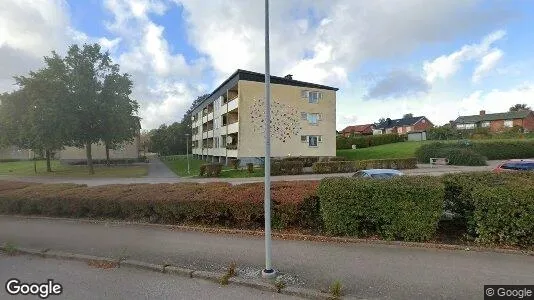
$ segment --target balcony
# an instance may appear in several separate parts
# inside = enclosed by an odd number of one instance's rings
[[[227,146],[226,144],[226,149],[231,150],[237,150],[238,146],[237,144],[228,144]]]
[[[230,111],[234,110],[238,108],[239,100],[239,99],[236,95],[236,97],[228,102],[228,111]]]
[[[238,156],[238,150],[232,150],[228,149],[227,152],[226,156],[227,155],[229,157],[233,157],[237,158]]]
[[[227,126],[228,134],[233,133],[235,133],[239,131],[239,122],[235,122],[231,124],[228,124]]]

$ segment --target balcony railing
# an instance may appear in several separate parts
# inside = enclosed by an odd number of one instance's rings
[[[238,146],[237,144],[233,145],[235,144],[227,144],[226,147],[226,149],[231,150],[237,150]]]

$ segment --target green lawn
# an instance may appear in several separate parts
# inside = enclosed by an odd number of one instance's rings
[[[254,168],[254,172],[253,173],[249,173],[245,167],[244,169],[240,169],[236,170],[232,169],[224,170],[221,173],[220,179],[221,178],[240,178],[259,177],[263,177],[264,175],[264,170],[261,168]]]
[[[416,149],[421,145],[425,143],[432,142],[430,141],[425,141],[421,142],[402,142],[383,145],[365,148],[358,149],[354,149],[337,150],[337,156],[340,156],[348,158],[352,160],[385,159],[396,158],[407,158],[414,157]]]
[[[176,155],[172,156],[168,156],[164,158],[162,158],[163,163],[176,174],[179,176],[184,177],[190,176],[194,177],[198,177],[199,175],[200,166],[209,162],[197,159],[192,159],[191,156],[189,160],[190,166],[190,174],[187,173],[187,160],[185,155]],[[223,166],[220,178],[239,178],[256,177],[260,177],[264,176],[263,169],[255,168],[253,173],[248,173],[246,168],[235,170],[232,166]]]
[[[81,166],[61,165],[58,160],[51,161],[51,163],[53,173],[46,172],[46,161],[37,161],[37,173],[35,173],[33,161],[4,162],[0,163],[0,176],[42,176],[65,177],[140,177],[148,175],[148,165],[116,166],[106,167],[108,166],[95,165],[95,174],[89,176],[87,166]]]

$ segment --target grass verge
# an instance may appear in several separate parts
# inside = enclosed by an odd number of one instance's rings
[[[88,172],[87,166],[82,166],[62,165],[58,160],[51,161],[52,172],[46,172],[46,161],[36,161],[37,173],[35,173],[33,161],[26,161],[6,162],[0,163],[0,176],[8,176],[19,177],[36,176],[59,177],[125,177],[125,178],[146,176],[148,173],[148,165],[115,166],[110,167],[99,165],[94,165],[95,174],[91,176]]]

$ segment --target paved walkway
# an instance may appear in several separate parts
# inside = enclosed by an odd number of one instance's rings
[[[149,165],[148,168],[148,174],[145,178],[151,179],[160,178],[178,178],[178,176],[167,167],[159,158],[155,157],[151,158],[150,159]]]
[[[530,256],[481,252],[457,251],[381,245],[324,243],[318,242],[273,240],[273,266],[286,274],[292,284],[298,284],[318,289],[325,289],[335,280],[340,280],[350,295],[360,298],[377,299],[483,299],[483,284],[532,284],[534,280],[534,257]],[[178,231],[164,227],[99,223],[95,224],[53,219],[34,219],[0,216],[0,242],[10,242],[20,247],[58,250],[98,256],[123,257],[157,263],[167,263],[184,267],[221,271],[235,260],[241,272],[250,273],[261,269],[264,259],[264,240],[260,237]]]
[[[48,299],[90,300],[95,299],[298,299],[298,298],[236,285],[230,285],[222,287],[215,283],[200,279],[190,278],[134,269],[125,267],[108,269],[101,269],[90,267],[83,262],[36,258],[28,256],[6,256],[0,254],[0,282],[4,285],[10,278],[16,278],[26,283],[42,283],[50,279],[62,285],[63,291],[61,295],[51,295]],[[40,299],[36,296],[9,295],[4,288],[0,288],[0,299],[33,299]]]

